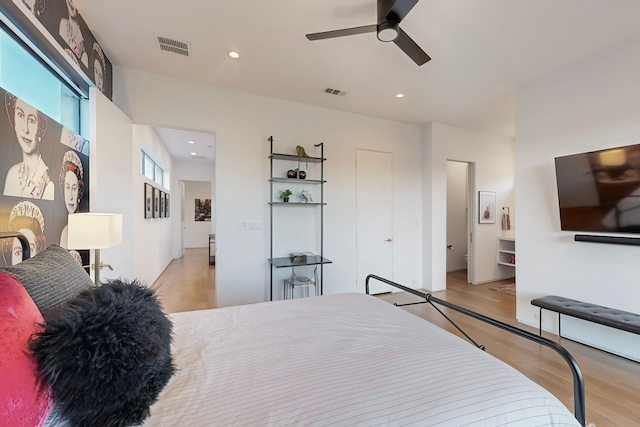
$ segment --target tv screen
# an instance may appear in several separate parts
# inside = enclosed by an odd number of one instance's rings
[[[562,230],[578,231],[640,233],[640,144],[554,158],[555,159],[556,177]]]

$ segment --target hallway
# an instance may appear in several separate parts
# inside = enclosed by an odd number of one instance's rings
[[[212,308],[216,308],[215,275],[215,266],[208,263],[209,256],[207,248],[197,248],[195,249],[185,249],[185,255],[180,259],[174,259],[156,281],[152,284],[151,288],[156,290],[165,312],[170,313]]]

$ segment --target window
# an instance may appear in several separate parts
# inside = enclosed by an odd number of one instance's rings
[[[61,80],[52,70],[44,65],[27,49],[2,27],[0,27],[0,86],[20,98],[51,118],[77,133],[87,138],[86,132],[88,125],[84,123],[86,116],[80,113],[86,109],[83,104],[87,104],[87,94],[77,93],[65,84]]]
[[[148,178],[152,180],[162,186],[168,189],[168,186],[164,184],[164,179],[165,171],[143,151],[141,151],[141,173]]]

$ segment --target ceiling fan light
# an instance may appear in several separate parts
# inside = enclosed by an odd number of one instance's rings
[[[377,36],[379,40],[385,42],[389,42],[393,41],[397,38],[399,33],[398,24],[390,21],[379,23],[378,27]]]

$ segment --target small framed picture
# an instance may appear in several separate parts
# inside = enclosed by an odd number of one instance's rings
[[[496,196],[496,192],[483,191],[479,191],[478,220],[480,224],[495,223]]]
[[[169,218],[170,216],[170,205],[169,203],[170,197],[168,193],[165,193],[165,217]]]
[[[159,216],[160,218],[164,218],[165,216],[165,194],[163,191],[159,191]]]
[[[146,183],[144,185],[144,210],[145,214],[144,218],[153,218],[153,188],[150,184]]]
[[[160,209],[159,203],[160,191],[157,187],[153,187],[153,218],[159,218],[159,207]]]

